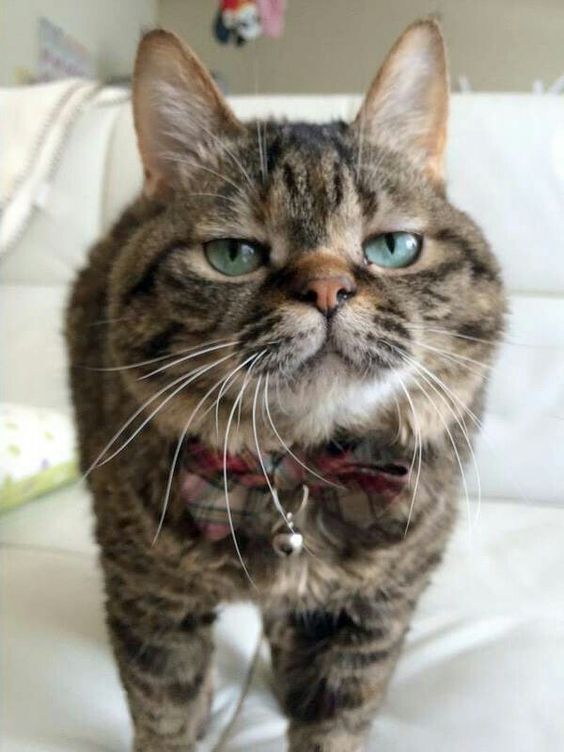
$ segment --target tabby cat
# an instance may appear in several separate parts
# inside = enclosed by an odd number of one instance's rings
[[[92,251],[75,284],[68,311],[67,333],[82,460],[93,495],[107,598],[107,622],[133,720],[135,752],[189,752],[205,730],[211,699],[212,629],[220,602],[249,598],[261,608],[279,699],[289,719],[288,740],[290,752],[351,752],[362,749],[369,725],[382,700],[419,596],[440,558],[455,517],[461,473],[481,411],[487,372],[503,327],[504,299],[498,267],[477,225],[447,201],[443,169],[448,103],[448,81],[443,40],[436,22],[427,19],[411,25],[392,49],[352,123],[239,122],[195,54],[172,34],[158,29],[140,41],[133,86],[134,119],[145,176],[143,193]]]

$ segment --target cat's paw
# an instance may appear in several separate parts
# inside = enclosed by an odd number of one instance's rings
[[[364,736],[360,737],[339,729],[332,730],[320,729],[308,725],[290,727],[288,734],[288,752],[364,752]]]
[[[132,752],[196,752],[196,744],[188,741],[165,741],[162,737],[158,737],[152,734],[138,733],[135,737]]]

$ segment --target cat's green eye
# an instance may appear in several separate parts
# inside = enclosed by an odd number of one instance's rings
[[[212,267],[221,273],[232,277],[244,275],[253,272],[265,263],[265,248],[257,243],[245,240],[228,238],[212,240],[204,244],[205,256]]]
[[[407,232],[392,232],[374,236],[364,243],[364,253],[368,262],[386,268],[403,268],[413,263],[420,254],[423,242],[423,238],[419,235]]]

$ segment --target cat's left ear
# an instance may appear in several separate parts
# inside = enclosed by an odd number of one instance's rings
[[[139,45],[133,77],[133,110],[139,148],[145,172],[145,194],[151,196],[162,193],[173,187],[181,171],[196,163],[204,155],[206,147],[226,135],[239,131],[241,126],[208,72],[195,54],[175,35],[162,29],[145,34]]]
[[[437,183],[444,179],[444,154],[447,127],[449,83],[444,40],[438,23],[433,20],[423,20],[413,23],[396,42],[374,80],[354,123],[354,127],[359,130],[359,138],[366,138],[396,151],[401,152],[418,165]]]

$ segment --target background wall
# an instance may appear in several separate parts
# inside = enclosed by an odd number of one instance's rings
[[[453,87],[457,88],[460,76],[467,76],[474,90],[531,90],[534,79],[542,79],[548,86],[564,73],[564,0],[288,0],[285,35],[279,40],[261,39],[242,48],[220,46],[212,36],[212,24],[219,0],[0,0],[0,85],[15,84],[23,68],[34,73],[37,57],[37,21],[42,15],[63,28],[94,54],[100,78],[130,74],[140,30],[158,25],[174,30],[188,40],[208,65],[222,76],[232,93],[322,93],[359,92],[367,86],[384,54],[402,29],[419,16],[437,12],[441,17],[449,47]]]
[[[459,77],[466,74],[474,90],[531,90],[534,79],[543,79],[549,85],[564,73],[564,0],[288,0],[286,31],[280,40],[261,39],[242,48],[223,47],[212,38],[211,27],[217,3],[212,0],[159,0],[159,24],[183,35],[211,68],[222,74],[232,93],[253,93],[258,78],[258,92],[281,93],[317,93],[358,92],[366,87],[386,51],[403,28],[417,17],[431,13],[440,13],[449,47],[452,77],[455,88]]]
[[[39,17],[44,16],[61,27],[87,48],[96,60],[98,75],[103,78],[127,74],[131,71],[133,58],[141,30],[155,26],[157,21],[157,0],[0,0],[0,85],[15,84],[28,71],[35,74],[38,53],[37,32]]]

